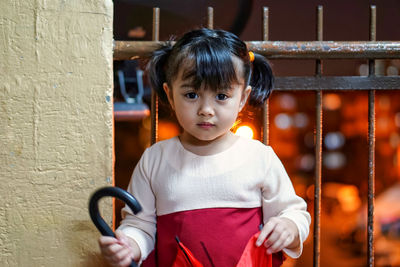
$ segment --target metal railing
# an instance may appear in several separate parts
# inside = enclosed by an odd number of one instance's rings
[[[385,77],[381,76],[375,76],[375,59],[400,59],[400,42],[384,41],[376,41],[376,6],[370,6],[370,41],[347,42],[343,41],[323,41],[323,7],[318,5],[317,10],[316,41],[303,41],[299,42],[281,41],[269,41],[269,11],[267,7],[263,7],[262,14],[263,22],[262,41],[252,41],[246,42],[249,49],[270,59],[316,59],[316,65],[315,76],[299,77],[276,77],[274,90],[283,91],[291,91],[295,90],[302,91],[315,91],[316,104],[315,147],[316,164],[315,168],[314,215],[313,266],[320,267],[320,227],[321,205],[321,180],[322,158],[322,117],[323,113],[322,104],[323,90],[363,90],[368,91],[368,188],[367,255],[367,266],[374,267],[374,223],[375,177],[375,90],[383,90],[400,89],[400,76]],[[159,41],[160,13],[159,8],[153,8],[153,30],[152,41],[114,41],[114,60],[127,60],[147,57],[164,42]],[[322,69],[324,59],[365,59],[369,61],[369,76],[344,76],[324,77]],[[156,95],[152,92],[151,117],[151,140],[152,144],[157,141],[158,123],[158,100]],[[268,131],[269,127],[269,101],[267,101],[263,109],[263,135],[262,139],[265,144],[269,143]],[[208,7],[207,28],[213,28],[213,8]]]

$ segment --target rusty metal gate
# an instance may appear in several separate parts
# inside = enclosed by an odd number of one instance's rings
[[[342,91],[357,90],[368,91],[368,192],[367,251],[367,266],[374,267],[374,223],[375,177],[375,94],[376,90],[387,90],[400,89],[400,76],[375,76],[375,59],[400,59],[400,42],[384,41],[376,41],[376,6],[370,6],[369,41],[355,41],[349,42],[323,41],[323,7],[318,5],[317,10],[316,41],[301,41],[297,42],[283,41],[269,41],[269,10],[265,6],[262,11],[263,24],[262,41],[252,41],[246,42],[249,49],[270,59],[312,59],[316,60],[315,76],[299,77],[276,77],[274,90],[283,91],[314,91],[316,100],[315,111],[316,120],[315,147],[316,167],[315,165],[314,215],[313,266],[320,266],[320,231],[322,148],[322,117],[323,113],[322,104],[322,95],[325,90],[333,90]],[[152,41],[115,41],[114,50],[114,60],[126,60],[147,57],[164,42],[159,41],[160,17],[160,8],[153,8],[153,24]],[[369,71],[368,76],[337,76],[323,77],[322,64],[323,59],[367,59],[369,63]],[[153,91],[151,107],[151,140],[152,144],[157,141],[158,123],[158,100]],[[269,143],[268,131],[269,125],[269,109],[267,101],[263,109],[263,128],[262,139],[265,144]],[[208,28],[213,28],[213,8],[208,8],[207,24]]]

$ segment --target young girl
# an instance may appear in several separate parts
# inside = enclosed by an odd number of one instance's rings
[[[188,32],[172,46],[162,47],[154,53],[149,63],[149,73],[152,86],[158,93],[161,99],[169,102],[183,131],[178,137],[159,142],[147,149],[134,170],[128,191],[133,194],[142,206],[143,211],[135,216],[126,206],[122,211],[123,219],[116,233],[117,238],[101,237],[99,243],[103,255],[111,266],[128,266],[132,259],[146,266],[172,266],[177,253],[176,235],[204,266],[235,267],[249,239],[259,231],[259,225],[264,224],[255,246],[265,246],[266,253],[273,254],[273,266],[281,266],[283,259],[282,250],[291,257],[296,258],[300,256],[303,244],[309,233],[310,218],[305,201],[296,195],[286,171],[272,148],[258,141],[236,136],[230,130],[247,100],[253,105],[261,105],[271,93],[273,76],[267,61],[261,56],[248,51],[246,45],[232,33],[220,30],[201,29]]]

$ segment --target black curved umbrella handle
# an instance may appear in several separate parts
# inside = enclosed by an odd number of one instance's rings
[[[90,199],[89,204],[89,210],[90,216],[93,222],[97,228],[103,236],[108,236],[115,237],[115,235],[108,225],[101,216],[98,207],[98,201],[102,198],[108,196],[115,197],[125,202],[130,208],[134,212],[132,213],[136,214],[141,211],[141,207],[138,201],[130,194],[126,191],[120,188],[116,187],[103,187],[94,192]],[[133,260],[130,267],[137,267],[137,265]]]

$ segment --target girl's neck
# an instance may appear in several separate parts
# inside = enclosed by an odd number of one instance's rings
[[[216,154],[224,151],[229,148],[237,141],[238,137],[229,131],[225,134],[215,139],[206,141],[197,139],[186,132],[183,132],[179,137],[181,143],[184,148],[189,151],[200,156],[207,156]]]

